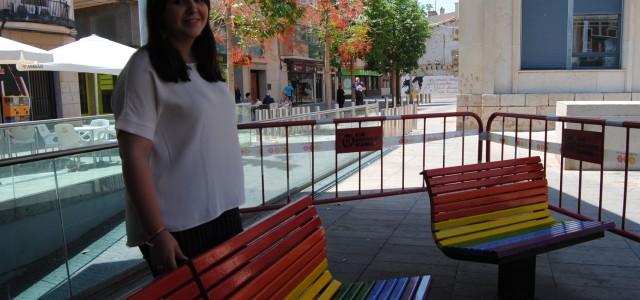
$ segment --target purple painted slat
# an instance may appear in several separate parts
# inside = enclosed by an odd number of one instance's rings
[[[554,244],[571,239],[573,239],[584,236],[610,229],[614,227],[614,222],[604,223],[591,227],[561,235],[551,237],[547,236],[529,240],[496,249],[495,252],[499,258],[505,257],[537,247],[542,247]]]
[[[419,276],[415,276],[410,278],[409,282],[401,298],[402,300],[406,300],[413,299],[413,296],[418,286],[418,285],[420,278]]]

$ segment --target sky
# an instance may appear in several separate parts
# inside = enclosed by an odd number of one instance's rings
[[[419,3],[423,4],[427,4],[429,3],[433,5],[437,12],[438,10],[439,12],[440,7],[444,7],[446,13],[453,12],[455,9],[455,3],[459,1],[457,0],[418,0]]]

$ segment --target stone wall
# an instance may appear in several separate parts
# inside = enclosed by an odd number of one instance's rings
[[[556,115],[556,103],[559,101],[640,101],[640,93],[542,93],[540,94],[461,94],[457,95],[457,112],[471,112],[475,113],[481,117],[485,127],[491,114],[498,112],[544,115]],[[515,130],[515,118],[505,118],[505,130]],[[534,121],[532,124],[533,130],[544,130],[545,126],[544,121]],[[520,120],[518,124],[518,130],[529,130],[529,120]],[[475,121],[468,119],[465,128],[476,128]],[[548,122],[547,129],[550,130],[555,128],[554,122]],[[459,117],[457,124],[459,129],[462,125],[462,121]],[[501,128],[501,122],[492,126],[495,128]]]

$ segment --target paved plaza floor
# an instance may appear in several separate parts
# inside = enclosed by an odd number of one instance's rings
[[[337,278],[344,281],[368,280],[429,273],[434,277],[430,299],[497,299],[497,283],[498,269],[496,265],[457,261],[446,257],[436,246],[431,235],[429,206],[426,193],[413,194],[317,206],[327,233],[330,269]],[[640,299],[640,244],[607,232],[605,238],[540,255],[537,260],[536,295],[538,299]],[[121,225],[112,231],[117,241],[104,249],[97,261],[106,264],[123,262],[139,265],[142,261],[138,252],[124,245],[124,231]],[[416,187],[423,185],[418,174],[422,167],[422,144],[414,144],[406,149],[405,186]],[[402,149],[398,148],[385,155],[383,178],[387,187],[399,187],[402,171]],[[150,281],[152,276],[147,272],[137,272],[128,278],[126,287],[121,286],[93,298],[120,298],[131,290],[131,286],[140,286]],[[379,164],[375,162],[363,168],[363,193],[378,192],[380,177]],[[591,215],[597,202],[593,188],[598,182],[595,172],[585,172],[585,210]],[[75,273],[89,287],[105,279],[91,269],[89,264]],[[431,159],[426,162],[427,168],[440,166],[443,150],[436,142],[425,147]],[[358,175],[354,174],[339,183],[340,196],[352,195],[358,188]],[[611,195],[608,189],[618,190],[621,185],[620,174],[612,173],[605,178],[605,195]],[[574,172],[567,174],[564,192],[571,196],[576,194],[577,179]],[[638,229],[640,205],[629,206],[630,225]],[[467,139],[465,160],[468,164],[474,161],[474,139]],[[423,107],[421,113],[452,111],[456,107],[450,104],[445,106]],[[608,205],[605,215],[619,216],[619,201]],[[446,153],[460,145],[462,141],[458,138],[447,142]],[[557,172],[548,172],[551,187],[556,189]],[[457,155],[446,159],[446,165],[459,164]],[[334,196],[334,188],[325,190],[325,197]],[[550,166],[558,170],[558,163],[550,160]],[[567,218],[556,214],[557,219]]]

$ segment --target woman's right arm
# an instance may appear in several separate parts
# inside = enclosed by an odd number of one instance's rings
[[[152,267],[156,268],[160,272],[165,272],[176,268],[176,258],[187,259],[182,253],[177,243],[170,233],[166,231],[161,215],[159,206],[157,201],[155,187],[151,174],[149,160],[153,147],[153,143],[145,138],[120,130],[118,133],[119,148],[121,152],[123,161],[123,175],[128,192],[144,227],[145,231],[153,236],[151,251],[151,257]]]

